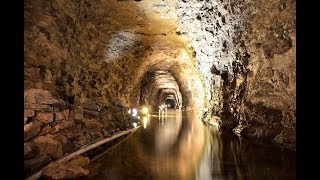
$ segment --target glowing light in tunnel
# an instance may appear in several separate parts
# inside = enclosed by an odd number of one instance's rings
[[[161,109],[164,109],[166,107],[163,103],[161,106]]]
[[[143,106],[141,110],[142,112],[142,114],[148,114],[149,112],[149,108],[145,106]]]
[[[138,112],[136,108],[133,108],[132,111],[132,116],[137,116]]]
[[[132,127],[136,128],[137,127],[137,123],[135,122],[131,124],[134,126]]]
[[[128,111],[128,114],[131,114],[131,107]]]

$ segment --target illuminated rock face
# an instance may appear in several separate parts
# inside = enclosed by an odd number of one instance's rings
[[[109,0],[51,1],[25,0],[25,47],[24,78],[25,90],[36,89],[47,90],[53,94],[48,99],[36,98],[25,107],[26,141],[31,141],[35,136],[52,132],[57,133],[68,128],[73,129],[72,124],[90,124],[93,131],[103,129],[99,125],[110,124],[112,118],[127,125],[118,115],[106,111],[105,118],[98,117],[99,111],[68,108],[75,122],[65,121],[67,112],[57,111],[52,105],[58,98],[70,105],[82,107],[87,103],[101,106],[118,108],[119,112],[129,107],[136,107],[144,103],[156,107],[159,103],[159,97],[173,93],[179,101],[180,105],[188,110],[200,110],[200,117],[212,123],[212,116],[220,116],[223,128],[235,128],[240,122],[247,127],[241,132],[244,137],[272,140],[290,147],[295,147],[295,92],[295,1],[270,0],[244,1],[168,0],[117,1]],[[79,144],[90,142],[89,138],[79,136]],[[165,70],[165,77],[157,76],[155,72]],[[96,136],[110,136],[100,131]],[[37,110],[42,112],[50,114],[38,114]]]
[[[208,110],[205,114],[207,121],[211,120],[212,115],[221,115],[222,127],[233,128],[240,122],[245,125],[250,125],[242,132],[243,136],[268,140],[272,139],[277,142],[295,148],[295,143],[296,101],[296,84],[295,80],[296,72],[295,52],[296,48],[295,35],[295,1],[285,1],[277,0],[267,1],[263,0],[253,1],[214,1],[178,0],[176,5],[179,22],[179,33],[192,39],[189,44],[195,52],[196,66],[200,71],[206,85],[205,89],[207,94]]]

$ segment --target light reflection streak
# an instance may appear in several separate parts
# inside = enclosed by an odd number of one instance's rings
[[[148,120],[148,118],[149,117],[145,116],[143,118],[143,125],[144,129],[146,129]]]

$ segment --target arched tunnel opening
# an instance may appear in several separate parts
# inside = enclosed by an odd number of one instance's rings
[[[172,94],[168,94],[165,99],[164,102],[164,104],[166,104],[168,108],[174,109],[178,109],[179,107],[178,102],[176,100],[174,95]]]
[[[80,178],[87,179],[106,179],[110,176],[122,179],[236,179],[259,179],[263,173],[275,177],[294,179],[295,163],[292,151],[296,149],[296,89],[295,85],[296,69],[295,1],[274,0],[269,2],[258,0],[253,3],[248,0],[239,1],[159,0],[90,0],[51,1],[25,0],[24,10],[24,178],[35,179],[42,177],[50,179]],[[259,156],[269,152],[277,161]],[[287,149],[289,153],[278,151],[277,146]],[[250,143],[262,145],[264,148],[253,147]],[[263,169],[275,165],[267,172]],[[282,172],[290,172],[287,176]]]
[[[172,101],[168,104],[170,104],[172,108],[178,108],[182,106],[182,95],[180,91],[180,89],[175,79],[172,75],[168,70],[153,70],[147,72],[144,77],[141,84],[140,99],[140,105],[146,105],[150,107],[153,111],[157,111],[161,105],[166,104],[167,98],[171,96]]]

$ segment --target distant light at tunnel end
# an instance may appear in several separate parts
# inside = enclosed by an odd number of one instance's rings
[[[141,110],[142,112],[142,114],[148,114],[149,112],[149,108],[146,106],[142,106]]]

